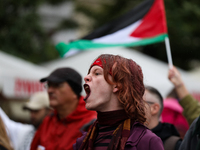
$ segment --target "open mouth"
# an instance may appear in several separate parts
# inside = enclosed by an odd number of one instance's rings
[[[86,93],[86,98],[85,96],[84,101],[86,101],[90,95],[91,90],[90,89],[89,85],[88,84],[84,84],[84,89]]]

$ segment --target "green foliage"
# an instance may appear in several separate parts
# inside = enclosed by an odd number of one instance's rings
[[[58,31],[60,29],[70,29],[68,28],[73,29],[79,28],[78,27],[78,26],[77,22],[73,21],[75,20],[69,19],[64,19],[66,20],[62,20],[62,21],[58,27]]]
[[[91,31],[118,17],[126,12],[131,9],[132,9],[132,7],[140,2],[140,0],[133,0],[135,1],[129,0],[112,0],[102,1],[94,0],[92,3],[87,0],[76,0],[76,11],[81,13],[88,17],[90,19],[94,21],[93,27],[90,29]]]
[[[14,55],[33,62],[38,63],[53,59],[58,57],[58,53],[56,51],[48,34],[45,30],[40,24],[40,19],[36,11],[39,6],[44,2],[49,2],[46,0],[36,0],[32,1],[26,0],[0,0],[0,50],[1,50]]]

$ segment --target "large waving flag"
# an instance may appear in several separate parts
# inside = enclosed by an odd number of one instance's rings
[[[126,14],[107,24],[97,29],[88,35],[82,38],[69,43],[70,44],[60,43],[55,46],[62,58],[65,56],[69,50],[86,50],[90,49],[107,47],[120,46],[130,47],[150,44],[158,42],[164,41],[166,37],[168,37],[167,33],[167,29],[165,13],[164,4],[163,0],[145,0],[145,1],[130,11]]]

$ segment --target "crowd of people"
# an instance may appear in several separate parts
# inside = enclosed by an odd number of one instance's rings
[[[99,150],[200,150],[200,104],[188,91],[176,67],[170,68],[168,74],[168,79],[174,86],[173,92],[177,96],[173,96],[173,100],[181,109],[181,114],[187,125],[187,130],[183,133],[174,122],[167,122],[163,116],[164,111],[167,116],[166,118],[172,118],[171,113],[166,113],[165,107],[169,101],[170,96],[165,99],[155,87],[144,85],[143,78],[143,73],[141,68],[134,60],[111,54],[103,54],[98,56],[88,69],[88,73],[84,78],[84,84],[82,84],[82,78],[80,74],[72,68],[58,68],[48,75],[39,81],[45,84],[46,91],[36,93],[31,96],[29,101],[24,105],[23,109],[30,112],[30,116],[31,124],[25,124],[11,120],[0,107],[0,149],[5,150]],[[86,95],[82,97],[81,92],[84,87]]]

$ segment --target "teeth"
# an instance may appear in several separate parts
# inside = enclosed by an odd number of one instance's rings
[[[89,86],[87,85],[86,84],[84,88],[86,89],[89,89]]]

